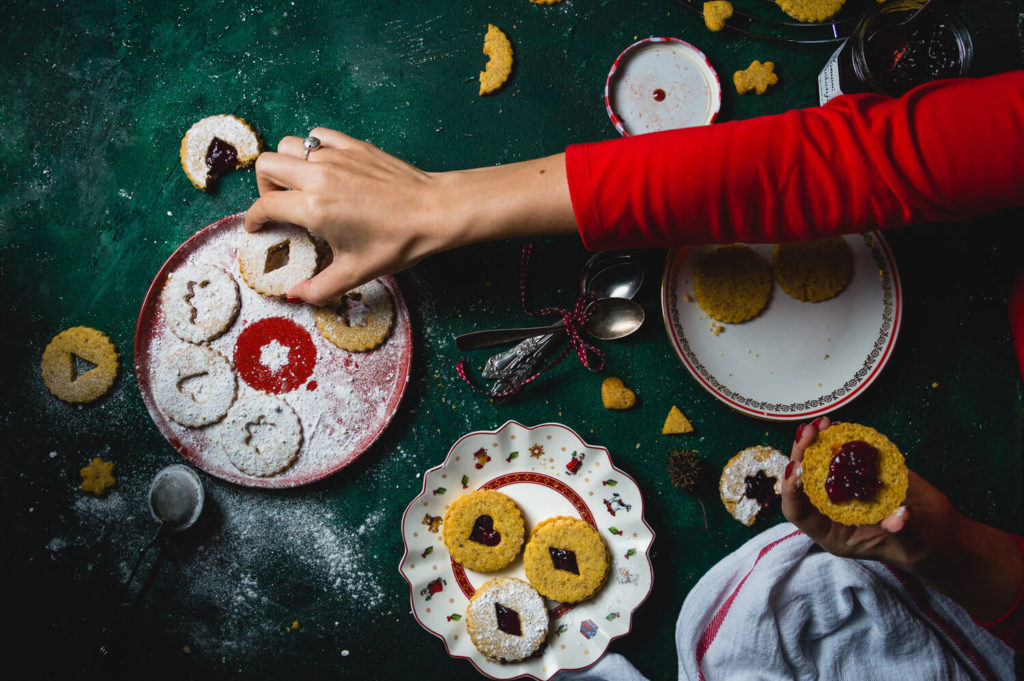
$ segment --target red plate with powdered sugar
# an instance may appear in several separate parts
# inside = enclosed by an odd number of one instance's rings
[[[395,319],[391,334],[381,346],[369,352],[355,353],[339,349],[321,336],[315,324],[313,307],[265,297],[246,286],[238,270],[236,247],[243,232],[243,213],[223,218],[201,230],[175,251],[154,278],[140,310],[135,337],[136,374],[143,401],[161,433],[188,461],[216,477],[248,487],[287,488],[318,481],[349,465],[374,443],[395,415],[409,379],[412,354],[412,334],[408,310],[395,280],[389,276],[380,279],[395,301]],[[187,264],[207,264],[219,267],[236,279],[241,301],[238,315],[228,331],[208,344],[231,361],[237,377],[237,399],[261,392],[271,393],[291,406],[301,421],[304,441],[293,465],[270,477],[253,477],[235,467],[221,448],[220,423],[197,429],[179,425],[161,413],[154,399],[153,384],[162,358],[187,343],[173,334],[165,322],[160,297],[169,274]]]

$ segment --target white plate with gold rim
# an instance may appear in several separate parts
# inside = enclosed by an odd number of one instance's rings
[[[661,292],[663,316],[670,341],[687,370],[708,392],[737,411],[760,418],[779,421],[804,420],[831,412],[860,395],[878,377],[894,349],[902,318],[902,293],[898,271],[890,249],[880,233],[845,236],[854,256],[854,273],[845,290],[832,299],[815,303],[802,302],[789,296],[775,283],[768,305],[757,317],[741,324],[721,324],[718,336],[711,331],[712,321],[693,298],[693,264],[715,245],[672,250],[666,263]],[[773,245],[750,245],[770,263]]]
[[[598,661],[612,640],[630,632],[633,613],[651,591],[653,575],[648,553],[655,534],[643,519],[643,499],[635,480],[613,465],[607,449],[585,443],[573,430],[562,424],[550,423],[529,427],[510,420],[496,430],[471,432],[457,441],[442,464],[425,472],[422,492],[408,506],[401,521],[405,553],[399,567],[410,587],[413,615],[426,630],[441,638],[450,656],[468,659],[482,674],[499,680],[525,676],[545,681],[559,671],[584,668]],[[547,642],[538,655],[520,663],[506,664],[490,661],[476,649],[466,631],[465,612],[470,598],[480,585],[496,577],[514,576],[525,579],[521,553],[506,569],[485,574],[466,569],[451,559],[442,539],[440,524],[448,505],[462,493],[482,488],[498,490],[514,499],[521,509],[528,530],[547,517],[571,514],[595,525],[608,546],[612,562],[607,582],[595,597],[575,605],[547,602],[551,621]]]

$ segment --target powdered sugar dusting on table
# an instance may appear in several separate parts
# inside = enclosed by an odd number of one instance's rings
[[[158,294],[146,303],[151,306],[147,328],[140,330],[138,366],[144,401],[160,430],[191,461],[213,475],[247,486],[288,487],[317,480],[347,465],[369,447],[393,416],[408,379],[411,348],[411,331],[408,313],[396,285],[388,277],[381,280],[396,300],[396,321],[391,335],[381,347],[366,353],[350,353],[331,344],[317,332],[312,308],[262,296],[243,283],[236,256],[242,221],[240,216],[216,226],[182,248],[183,260],[175,265],[209,264],[221,267],[238,281],[242,304],[236,321],[224,334],[209,344],[231,359],[240,333],[253,322],[272,317],[288,318],[307,331],[316,349],[316,362],[311,377],[296,389],[276,395],[295,409],[304,431],[304,444],[295,463],[279,475],[262,479],[245,475],[231,464],[220,445],[223,422],[199,429],[185,428],[168,420],[156,408],[146,388],[153,382],[160,360],[186,344],[171,333],[164,321]],[[239,376],[237,400],[258,393]],[[271,347],[264,363],[274,363],[282,358]],[[256,350],[261,353],[271,341]]]

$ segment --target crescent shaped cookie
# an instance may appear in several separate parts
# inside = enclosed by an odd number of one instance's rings
[[[903,455],[887,437],[870,427],[851,423],[837,423],[819,433],[816,440],[806,449],[802,463],[802,479],[806,494],[816,508],[831,519],[846,525],[878,524],[904,501],[908,484],[908,472]],[[859,487],[870,492],[862,497],[855,496]],[[858,461],[855,457],[866,457]]]
[[[489,24],[483,47],[483,53],[489,57],[485,70],[480,73],[480,84],[479,95],[489,94],[499,89],[507,80],[511,73],[513,61],[513,52],[511,44],[505,33],[495,26]]]
[[[168,326],[175,335],[184,341],[197,344],[207,342],[216,338],[226,331],[234,322],[240,306],[240,299],[237,282],[226,272],[214,265],[184,265],[169,276],[161,297],[164,316]]]
[[[41,369],[43,380],[49,391],[58,398],[68,403],[85,403],[99,398],[111,388],[117,375],[119,355],[111,340],[100,331],[86,327],[72,327],[56,335],[45,348],[42,356]],[[76,371],[76,357],[96,366],[79,374]]]

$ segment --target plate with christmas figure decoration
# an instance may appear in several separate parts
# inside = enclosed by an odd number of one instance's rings
[[[387,276],[377,280],[393,304],[393,323],[389,334],[379,346],[367,352],[351,352],[334,345],[318,331],[315,307],[259,294],[245,283],[239,269],[237,246],[243,234],[244,213],[224,217],[195,233],[170,256],[153,280],[139,312],[135,340],[136,375],[142,398],[152,419],[169,443],[194,465],[219,478],[247,487],[288,488],[321,480],[353,462],[375,442],[396,413],[411,373],[412,335],[409,312],[395,280]],[[192,337],[180,332],[181,325],[191,329],[220,313],[222,324],[211,337]],[[167,283],[177,273],[187,273],[187,287],[174,288]],[[171,362],[179,357],[209,359],[210,365]],[[212,401],[221,401],[220,410],[202,412]],[[209,417],[205,422],[187,419],[197,413]]]
[[[425,472],[422,492],[408,505],[401,522],[405,552],[398,569],[409,584],[413,615],[426,630],[440,638],[450,656],[469,660],[483,675],[499,680],[522,676],[546,681],[559,671],[586,668],[601,659],[611,641],[630,632],[633,614],[649,595],[654,581],[649,551],[655,535],[644,519],[644,506],[639,487],[629,475],[615,467],[606,448],[588,444],[569,427],[553,422],[530,427],[511,420],[496,430],[471,432],[456,441],[442,464]],[[547,636],[537,653],[520,662],[504,663],[491,660],[477,649],[467,632],[467,607],[470,599],[483,584],[498,577],[516,577],[527,581],[521,550],[511,563],[499,571],[483,573],[468,569],[452,558],[443,540],[445,511],[456,498],[476,490],[496,490],[514,499],[523,515],[527,543],[531,530],[540,522],[555,516],[572,516],[596,527],[608,551],[609,567],[604,584],[591,598],[572,604],[545,600],[549,619]]]

